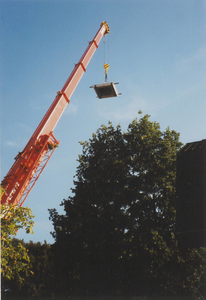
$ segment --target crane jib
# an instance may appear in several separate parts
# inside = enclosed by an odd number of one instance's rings
[[[54,138],[53,131],[66,107],[70,100],[72,95],[82,76],[85,72],[88,64],[97,48],[100,41],[103,36],[109,33],[109,27],[107,22],[102,22],[101,25],[94,38],[90,43],[79,61],[75,66],[69,77],[63,87],[58,93],[50,107],[41,121],[30,139],[22,152],[16,156],[16,159],[12,167],[2,181],[2,187],[4,191],[2,195],[1,202],[2,205],[10,204],[15,205],[22,205],[45,167],[54,151],[59,144],[59,142]]]

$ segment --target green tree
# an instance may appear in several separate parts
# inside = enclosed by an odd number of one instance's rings
[[[0,213],[1,221],[1,265],[2,287],[2,293],[6,295],[6,292],[10,293],[12,288],[14,289],[23,285],[26,277],[31,273],[31,266],[28,251],[24,246],[19,240],[15,239],[17,232],[21,229],[25,229],[27,233],[33,233],[32,228],[34,225],[33,216],[30,209],[25,207],[19,207],[10,205],[2,206],[1,204],[1,215]]]
[[[65,215],[59,215],[55,209],[50,209],[50,218],[53,222],[55,243],[52,247],[54,252],[54,273],[57,274],[55,290],[57,294],[61,290],[64,295],[80,294],[85,295],[140,295],[183,294],[192,293],[187,280],[189,270],[178,281],[175,276],[175,272],[185,269],[185,253],[180,253],[177,247],[177,241],[175,237],[175,201],[176,155],[181,146],[178,133],[168,128],[162,132],[158,123],[149,121],[149,116],[145,115],[138,120],[134,120],[130,123],[126,132],[122,133],[120,124],[115,129],[110,121],[108,126],[102,125],[89,141],[81,142],[83,149],[78,159],[79,164],[77,169],[72,196],[62,202],[65,211]],[[198,273],[194,276],[190,275],[197,288],[203,277]],[[200,258],[194,262],[197,270],[202,264],[201,256],[195,255]],[[170,289],[172,279],[174,289]],[[191,257],[191,250],[186,254]]]
[[[130,161],[130,176],[129,185],[131,204],[128,205],[128,213],[130,217],[130,224],[127,232],[125,236],[128,244],[128,249],[124,254],[128,259],[128,264],[133,272],[132,280],[134,280],[133,286],[135,286],[135,282],[139,282],[138,289],[146,291],[153,295],[161,289],[164,277],[160,279],[161,269],[170,260],[173,253],[170,247],[175,247],[176,241],[173,234],[175,222],[175,206],[176,192],[175,188],[176,168],[176,155],[178,150],[182,145],[179,141],[179,134],[167,128],[163,133],[158,123],[149,121],[149,116],[147,115],[138,120],[136,119],[129,125],[128,130],[124,135],[129,153]],[[138,270],[132,268],[138,265]]]
[[[111,123],[108,127],[104,126],[95,134],[90,142],[82,143],[83,147],[83,153],[79,157],[79,166],[77,169],[77,181],[74,182],[76,187],[73,191],[76,195],[68,201],[64,201],[66,216],[59,216],[55,210],[50,210],[50,217],[53,221],[55,228],[53,235],[57,242],[53,247],[56,254],[56,269],[54,273],[59,275],[57,277],[58,288],[63,292],[69,287],[68,293],[88,293],[103,292],[105,288],[110,292],[110,277],[114,275],[114,281],[118,279],[114,272],[118,272],[117,267],[118,258],[121,253],[121,246],[125,228],[124,221],[125,217],[121,207],[127,206],[127,184],[126,184],[128,168],[125,158],[125,146],[122,134],[119,125],[115,130]],[[97,265],[101,268],[101,272],[98,272]],[[63,258],[64,264],[61,263]]]
[[[31,267],[32,274],[26,278],[24,284],[18,292],[20,297],[43,297],[43,299],[51,299],[52,295],[51,288],[53,283],[53,279],[52,266],[53,262],[51,250],[51,246],[45,241],[42,245],[40,242],[35,243],[31,241],[28,243],[24,243],[22,240],[22,243],[27,250],[32,268]]]

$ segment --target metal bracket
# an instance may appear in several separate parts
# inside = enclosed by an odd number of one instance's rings
[[[70,101],[65,93],[61,91],[58,91],[57,94],[57,96],[59,96],[63,95],[65,99],[69,104],[70,102]]]

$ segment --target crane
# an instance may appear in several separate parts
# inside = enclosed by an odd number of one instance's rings
[[[10,204],[15,205],[22,206],[34,185],[38,179],[55,150],[59,146],[59,141],[54,136],[53,131],[66,107],[74,91],[85,71],[88,64],[97,48],[101,38],[110,32],[107,22],[102,22],[98,31],[93,39],[90,43],[79,61],[75,66],[69,77],[61,90],[57,92],[56,97],[36,129],[22,152],[19,152],[15,158],[15,162],[7,174],[2,181],[1,185],[3,189],[3,194],[1,200],[1,205],[6,205]]]

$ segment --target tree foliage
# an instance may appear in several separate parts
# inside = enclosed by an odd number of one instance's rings
[[[149,121],[149,116],[145,115],[138,120],[134,120],[130,123],[126,132],[122,133],[120,124],[115,129],[110,121],[108,126],[102,125],[89,141],[81,142],[83,150],[79,158],[72,196],[62,202],[65,211],[65,215],[59,215],[55,209],[50,209],[50,218],[53,222],[55,243],[53,249],[55,257],[54,262],[54,272],[57,276],[56,285],[56,292],[61,290],[63,294],[72,295],[76,294],[85,295],[160,295],[169,294],[188,295],[201,293],[204,288],[203,282],[205,270],[204,260],[205,256],[205,249],[194,250],[179,250],[175,232],[175,211],[176,192],[175,188],[176,170],[176,155],[181,146],[178,133],[168,128],[162,132],[158,123]]]
[[[33,216],[30,209],[25,207],[19,207],[11,205],[7,205],[5,206],[1,205],[1,215],[0,213],[1,221],[1,265],[2,287],[3,292],[10,289],[11,285],[19,286],[23,285],[25,279],[31,272],[31,267],[29,255],[27,250],[21,242],[15,238],[15,237],[19,229],[25,229],[27,233],[33,233],[32,228],[34,225]]]
[[[45,240],[43,244],[39,242],[35,243],[31,241],[28,243],[22,242],[22,243],[26,249],[27,249],[31,265],[31,269],[32,273],[25,279],[25,283],[21,288],[16,290],[14,295],[16,296],[18,295],[20,299],[27,296],[32,297],[39,299],[39,298],[44,299],[52,299],[52,294],[51,289],[53,282],[53,276],[52,269],[53,259],[51,251],[51,247]]]
[[[46,299],[76,296],[131,296],[160,297],[167,295],[192,296],[203,300],[206,290],[206,249],[179,249],[175,231],[176,205],[175,181],[176,177],[176,154],[180,147],[179,134],[168,128],[164,131],[160,131],[160,125],[156,122],[150,122],[148,114],[138,119],[134,120],[130,123],[126,132],[122,132],[119,124],[115,129],[110,121],[108,126],[103,125],[94,133],[89,141],[81,142],[82,148],[82,153],[78,158],[78,165],[71,196],[60,204],[64,207],[65,214],[61,215],[54,209],[50,209],[50,217],[54,226],[53,236],[56,240],[53,245],[19,241],[15,237],[18,230],[24,228],[27,233],[32,233],[33,221],[31,211],[27,208],[20,208],[12,206],[5,206],[1,208],[1,225],[2,259],[1,263],[2,281],[2,291],[17,299],[29,298]]]

